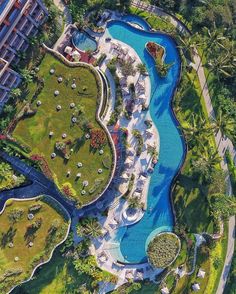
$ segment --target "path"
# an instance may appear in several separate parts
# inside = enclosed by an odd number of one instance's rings
[[[72,201],[65,199],[61,194],[54,183],[41,173],[34,168],[29,166],[20,160],[19,158],[10,156],[4,152],[0,151],[0,155],[3,159],[11,164],[13,168],[24,175],[31,180],[33,184],[28,186],[22,187],[8,191],[2,192],[0,194],[0,207],[8,199],[13,197],[18,198],[27,198],[41,194],[47,194],[51,196],[57,200],[71,215],[74,209],[74,205]]]
[[[224,264],[224,266],[220,280],[216,294],[220,294],[223,293],[232,260],[234,254],[235,236],[235,218],[234,216],[229,219],[228,238],[228,244],[226,258]],[[228,195],[232,195],[232,189],[230,181],[228,168],[227,163],[225,156],[225,151],[228,150],[235,163],[236,159],[236,151],[231,141],[227,138],[223,138],[220,130],[215,136],[216,147],[217,145],[219,154],[222,158],[221,165],[222,169],[227,173],[226,181],[228,185]],[[195,48],[194,62],[197,67],[199,66],[199,70],[197,72],[201,87],[204,100],[209,118],[215,118],[215,115],[210,96],[202,63],[200,56]],[[154,6],[138,0],[132,0],[131,3],[133,6],[147,11],[155,14],[159,16],[164,16],[168,17],[169,21],[181,32],[185,34],[191,33],[182,22],[175,17],[166,13],[161,9]]]
[[[63,0],[53,0],[54,3],[57,8],[61,11],[65,21],[65,26],[63,32],[60,37],[54,45],[53,47],[56,51],[57,49],[59,44],[61,44],[62,40],[64,40],[66,35],[70,32],[72,23],[72,17],[68,8],[68,6],[66,6]]]

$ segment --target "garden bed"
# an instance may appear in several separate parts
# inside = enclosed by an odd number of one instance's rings
[[[175,234],[171,233],[162,233],[160,234],[159,234],[149,243],[147,251],[149,261],[154,268],[165,268],[169,266],[176,258],[179,253],[180,249],[180,241],[179,239]]]

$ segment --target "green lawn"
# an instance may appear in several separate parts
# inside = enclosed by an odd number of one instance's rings
[[[159,17],[155,15],[150,13],[134,7],[130,7],[129,12],[132,14],[134,14],[139,16],[145,19],[153,29],[163,31],[168,33],[175,32],[175,27],[171,24],[167,18],[163,17]]]
[[[55,182],[61,187],[64,183],[69,182],[75,192],[74,198],[83,205],[95,199],[98,194],[102,192],[109,179],[111,170],[112,160],[111,146],[108,142],[103,148],[104,154],[100,156],[98,150],[91,149],[90,144],[90,140],[85,139],[85,135],[89,131],[85,131],[83,126],[85,122],[91,123],[92,127],[97,129],[101,129],[95,118],[95,114],[97,107],[99,96],[99,87],[94,73],[87,68],[81,66],[79,67],[70,68],[62,63],[51,55],[47,54],[40,65],[40,69],[38,76],[44,79],[44,88],[37,98],[32,104],[32,108],[37,109],[37,113],[29,118],[20,121],[17,126],[13,134],[15,138],[31,147],[30,155],[37,154],[43,155],[47,162],[49,167],[53,174]],[[69,160],[65,160],[55,148],[55,142],[67,142],[67,154],[73,149]],[[79,114],[75,125],[71,121],[72,115],[75,110],[70,108],[70,103],[74,103],[84,109],[84,115]],[[90,182],[83,197],[81,193],[83,187],[82,182],[86,180]],[[63,76],[63,82],[58,84],[57,77]],[[73,90],[71,86],[74,78],[77,87]],[[52,152],[57,152],[57,158],[51,159]],[[51,68],[55,68],[55,74],[51,75],[49,72]],[[56,97],[54,95],[54,90],[59,90],[60,94]],[[42,103],[40,107],[35,106],[38,99]],[[77,173],[81,173],[81,178],[76,180]],[[61,111],[56,110],[57,105],[61,105]],[[67,134],[66,139],[62,139],[63,132]],[[104,171],[100,174],[97,173],[100,167]],[[49,136],[51,130],[54,134],[50,140]],[[78,162],[83,164],[82,168],[77,167]],[[71,173],[68,178],[67,174],[68,169]],[[99,183],[95,189],[95,182]]]
[[[213,233],[213,224],[209,209],[207,198],[207,187],[203,186],[195,179],[191,175],[191,170],[190,161],[194,159],[198,159],[201,155],[196,147],[193,150],[188,152],[186,160],[182,171],[177,181],[173,194],[173,198],[178,222],[187,225],[191,233],[202,232],[206,232]],[[188,73],[186,77],[187,81],[186,87],[189,87],[181,97],[179,108],[176,112],[181,125],[186,126],[193,112],[197,115],[202,114],[208,122],[204,101],[200,96],[201,92],[199,82],[195,72],[191,73]],[[208,144],[207,148],[215,148],[215,144],[213,135],[211,135],[208,140]],[[194,84],[190,85],[193,79],[195,79]]]
[[[0,236],[1,240],[0,249],[0,292],[5,293],[9,291],[11,287],[18,284],[22,281],[27,279],[31,275],[32,271],[37,264],[48,259],[52,250],[65,236],[67,228],[67,222],[64,217],[64,215],[47,203],[46,204],[47,199],[39,198],[34,200],[22,201],[9,200],[5,209],[0,216]],[[9,220],[9,214],[16,210],[22,213],[21,217],[14,222]],[[33,213],[35,217],[31,220],[28,219],[29,210],[34,205],[41,205],[41,207],[38,211]],[[32,227],[37,221],[41,221],[41,224],[37,229]],[[11,271],[12,275],[8,277],[4,276]],[[56,207],[54,201],[50,200],[53,206]],[[29,246],[30,242],[34,242],[32,246]],[[12,242],[13,247],[9,247]],[[19,270],[18,274],[14,271]],[[16,256],[19,260],[15,260]]]
[[[34,279],[27,283],[19,287],[12,292],[15,294],[50,294],[54,293],[59,294],[69,294],[82,293],[78,291],[80,286],[84,284],[92,291],[91,284],[92,280],[89,276],[83,275],[78,275],[72,263],[71,259],[65,259],[57,249],[52,259],[48,264],[44,266],[42,271],[37,271]]]

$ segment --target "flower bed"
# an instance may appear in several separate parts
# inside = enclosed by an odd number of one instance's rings
[[[175,234],[171,233],[162,233],[160,234],[159,234],[149,243],[147,252],[149,260],[152,266],[156,268],[165,268],[171,264],[176,258],[180,250],[180,241],[178,237]]]
[[[146,44],[146,48],[149,53],[154,59],[156,64],[156,68],[161,78],[166,77],[167,74],[169,69],[172,65],[173,64],[167,64],[164,62],[165,50],[163,47],[154,42],[149,42]]]

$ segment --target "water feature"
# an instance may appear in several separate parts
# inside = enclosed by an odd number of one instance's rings
[[[151,28],[147,22],[142,18],[141,17],[130,14],[126,14],[128,15],[124,15],[122,18],[123,21],[128,22],[132,24],[140,26],[141,28],[147,31],[150,31]]]
[[[96,51],[97,47],[97,42],[85,32],[83,31],[78,31],[73,34],[72,39],[73,45],[79,49],[79,50],[84,51],[91,50],[92,52]]]
[[[174,42],[169,36],[159,33],[154,33],[137,29],[130,25],[122,21],[112,21],[108,23],[107,32],[112,38],[122,41],[132,47],[145,65],[150,76],[151,84],[151,92],[150,113],[153,121],[159,131],[160,139],[160,149],[159,160],[151,177],[148,195],[147,209],[142,219],[137,223],[126,228],[120,228],[116,233],[121,246],[112,254],[116,254],[118,260],[124,262],[137,263],[147,261],[146,252],[147,246],[151,238],[157,233],[165,231],[172,231],[173,227],[173,214],[171,206],[170,193],[171,184],[184,159],[185,147],[178,128],[178,124],[173,115],[171,107],[171,101],[179,76],[181,65],[179,54]],[[174,63],[165,78],[160,78],[156,70],[154,61],[145,48],[145,44],[149,41],[153,41],[163,46],[166,50],[165,63]]]

